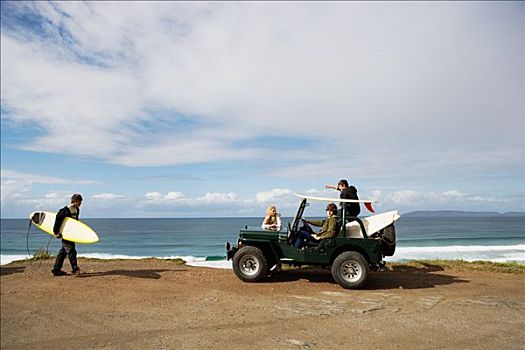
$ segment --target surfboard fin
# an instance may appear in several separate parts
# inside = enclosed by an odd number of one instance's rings
[[[31,218],[31,221],[37,225],[41,225],[43,222],[45,217],[45,213],[41,212],[37,212],[33,214]]]
[[[372,203],[370,202],[365,202],[364,204],[365,206],[370,212],[375,213],[375,211],[372,206]]]

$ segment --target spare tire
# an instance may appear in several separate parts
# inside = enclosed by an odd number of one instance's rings
[[[393,224],[391,224],[383,229],[381,232],[382,245],[382,252],[383,256],[393,256],[395,251],[396,245],[396,237],[395,228]]]

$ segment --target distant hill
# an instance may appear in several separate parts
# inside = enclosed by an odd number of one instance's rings
[[[525,212],[506,212],[501,215],[508,216],[525,216]]]
[[[444,210],[438,210],[436,211],[416,211],[403,214],[403,216],[418,217],[481,217],[494,216],[517,217],[525,217],[525,212],[509,212],[501,213],[493,211],[466,211]]]

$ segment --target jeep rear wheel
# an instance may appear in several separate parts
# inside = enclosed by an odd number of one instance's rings
[[[348,251],[342,253],[335,259],[331,269],[332,275],[335,281],[342,287],[346,289],[355,289],[360,287],[365,283],[368,276],[369,270],[368,262],[360,253],[353,251]]]
[[[266,276],[268,272],[268,262],[262,250],[256,247],[250,246],[245,246],[237,251],[233,258],[233,269],[238,278],[246,282],[255,282],[260,280]]]

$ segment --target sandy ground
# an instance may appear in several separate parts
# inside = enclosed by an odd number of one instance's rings
[[[52,261],[10,264],[1,268],[1,349],[332,349],[525,349],[525,274],[514,274],[446,269],[436,266],[419,267],[397,266],[391,271],[373,273],[365,290],[344,290],[334,283],[328,270],[308,268],[283,271],[265,283],[250,284],[239,281],[232,271],[176,265],[172,262],[155,260],[133,261],[103,261],[80,259],[80,265],[85,272],[84,276],[53,277],[50,273]]]

